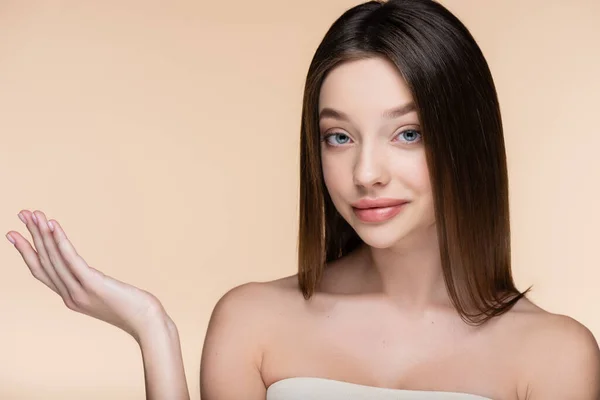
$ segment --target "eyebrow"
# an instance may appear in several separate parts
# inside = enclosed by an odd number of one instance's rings
[[[414,102],[410,102],[406,104],[384,111],[381,115],[382,118],[391,119],[398,118],[412,111],[416,111],[416,107]],[[325,107],[320,111],[319,116],[319,120],[326,118],[331,118],[340,120],[350,122],[350,119],[348,115],[338,110],[331,108]]]

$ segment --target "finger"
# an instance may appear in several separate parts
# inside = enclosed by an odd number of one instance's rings
[[[61,225],[55,220],[50,220],[54,228],[53,233],[57,248],[65,262],[65,266],[67,267],[74,277],[79,282],[81,286],[85,287],[87,283],[97,270],[93,270],[78,253],[66,235]]]
[[[20,214],[24,215],[27,221],[26,225],[32,236],[34,245],[37,252],[37,256],[42,267],[54,285],[57,289],[59,294],[65,302],[70,299],[70,295],[64,284],[58,275],[55,269],[53,268],[45,247],[42,236],[37,223],[32,219],[34,214],[24,209]]]
[[[15,242],[14,245],[22,256],[32,275],[56,293],[60,295],[60,293],[43,268],[35,251],[27,240],[22,235],[14,231],[8,232]]]
[[[59,277],[65,285],[71,297],[77,297],[81,290],[81,286],[78,280],[73,275],[69,268],[65,264],[63,257],[58,249],[54,234],[51,230],[44,212],[39,211],[35,213],[38,221],[38,228],[41,234],[45,249],[51,264]]]

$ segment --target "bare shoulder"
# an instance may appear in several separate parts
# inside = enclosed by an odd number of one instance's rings
[[[549,312],[525,299],[515,308],[514,319],[515,337],[519,337],[521,376],[525,385],[525,398],[529,400],[548,399],[567,399],[600,400],[600,350],[596,339],[590,330],[577,320],[568,316]]]
[[[245,335],[254,331],[258,331],[282,309],[288,301],[289,302],[296,298],[299,291],[296,282],[296,275],[266,282],[248,282],[235,287],[227,291],[217,302],[212,313],[209,328],[223,324],[244,327],[243,333],[236,330],[236,334]]]
[[[266,317],[276,309],[283,301],[290,300],[298,291],[296,281],[296,275],[265,282],[248,282],[235,287],[227,291],[219,300],[215,306],[213,312],[213,317],[230,318],[245,320],[248,322],[253,319]]]
[[[261,374],[261,367],[264,351],[270,340],[277,322],[276,316],[282,313],[287,302],[292,301],[295,286],[293,276],[269,282],[249,282],[230,289],[217,302],[212,312],[203,346],[200,373],[201,398],[206,399],[227,399],[231,398],[264,399],[266,389]]]

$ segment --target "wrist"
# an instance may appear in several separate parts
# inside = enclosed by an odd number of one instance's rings
[[[155,343],[177,338],[178,340],[178,331],[176,326],[172,319],[165,313],[157,313],[156,315],[144,322],[144,324],[138,329],[135,331],[134,338],[141,346],[145,344]]]
[[[166,313],[159,318],[151,319],[139,332],[137,339],[143,360],[147,399],[155,400],[164,399],[190,399],[186,379],[181,346],[178,331],[170,317]]]

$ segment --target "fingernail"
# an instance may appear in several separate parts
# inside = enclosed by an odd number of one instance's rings
[[[15,241],[10,234],[7,233],[6,236],[9,241],[14,245],[16,243]]]
[[[53,232],[54,230],[54,226],[52,222],[50,221],[48,221],[48,225],[49,229]]]
[[[32,217],[33,221],[37,224],[38,222],[37,218],[34,213],[32,213]]]
[[[21,221],[26,224],[27,223],[26,218],[21,214],[23,213],[18,213],[18,216]]]

